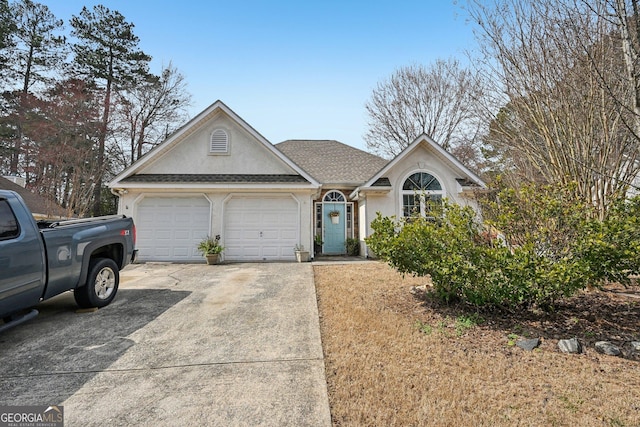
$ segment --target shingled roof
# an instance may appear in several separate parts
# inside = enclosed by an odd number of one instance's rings
[[[359,185],[367,181],[389,162],[385,159],[333,140],[288,140],[275,145],[276,148],[322,184],[336,184]]]
[[[252,183],[309,183],[306,179],[299,175],[288,175],[278,174],[274,175],[260,174],[136,174],[123,179],[122,182],[155,183]]]
[[[56,203],[56,202],[34,193],[23,187],[5,178],[0,176],[0,189],[13,191],[19,194],[23,199],[35,218],[51,218],[68,217],[67,211]]]

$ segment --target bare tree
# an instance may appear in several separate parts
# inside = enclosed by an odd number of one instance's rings
[[[117,167],[124,168],[130,165],[152,148],[161,142],[180,124],[186,119],[187,113],[186,109],[189,105],[191,97],[186,90],[186,83],[182,74],[170,63],[159,76],[151,76],[145,81],[127,90],[119,93],[113,121],[114,133],[113,137],[115,141],[110,150],[116,159]]]
[[[626,99],[623,105],[629,105],[633,113],[633,120],[632,129],[637,139],[640,140],[640,18],[638,4],[638,0],[629,0],[630,5],[624,0],[609,0],[605,5],[605,12],[610,12],[615,18],[615,24],[617,24],[623,56],[626,74],[625,74],[630,91],[631,97]],[[583,4],[588,6],[591,4],[583,0],[581,0]],[[600,10],[591,8],[593,12],[597,13],[601,12]],[[628,11],[629,5],[632,11],[630,15]]]
[[[369,149],[385,157],[393,157],[410,144],[415,138],[424,133],[431,137],[446,149],[472,142],[477,134],[478,124],[477,102],[483,93],[479,81],[470,70],[461,67],[457,60],[450,59],[437,61],[429,67],[416,65],[400,68],[388,79],[377,85],[365,107],[369,118],[369,129],[364,137]]]
[[[511,160],[512,169],[521,179],[564,185],[574,182],[578,183],[576,192],[582,199],[597,204],[601,217],[605,215],[610,202],[626,192],[631,181],[638,173],[638,142],[627,123],[633,122],[634,113],[619,102],[629,90],[628,80],[618,78],[623,69],[619,46],[616,42],[616,27],[606,17],[605,2],[571,5],[555,0],[496,0],[492,2],[471,0],[468,10],[477,27],[477,35],[484,58],[482,65],[489,81],[495,82],[485,100],[485,110],[493,114],[491,128],[485,141]]]

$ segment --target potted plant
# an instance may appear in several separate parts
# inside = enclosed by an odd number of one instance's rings
[[[332,224],[337,224],[339,223],[339,219],[340,213],[338,210],[334,210],[329,212],[329,215],[331,219]]]
[[[316,234],[314,237],[314,252],[316,255],[321,253],[322,252],[322,248],[323,242],[321,234]]]
[[[348,256],[359,256],[360,248],[360,243],[358,239],[356,238],[347,238],[345,243],[346,247],[346,251]]]
[[[296,244],[294,248],[294,251],[296,255],[296,258],[297,262],[308,262],[310,257],[309,251],[305,250],[304,246],[302,245]]]
[[[215,238],[208,236],[199,243],[197,249],[206,259],[208,264],[214,264],[218,263],[219,255],[225,248],[219,244],[220,239],[220,235],[216,235]]]

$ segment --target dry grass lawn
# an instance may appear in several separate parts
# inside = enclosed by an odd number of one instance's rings
[[[640,363],[637,359],[606,356],[596,352],[591,343],[607,338],[619,344],[627,340],[640,340],[640,299],[613,292],[590,291],[568,300],[556,314],[523,312],[508,314],[480,313],[480,324],[473,326],[474,314],[463,307],[443,306],[431,299],[414,295],[410,292],[411,286],[425,284],[425,278],[404,278],[381,262],[361,264],[314,266],[333,426],[640,426]],[[569,338],[574,336],[586,344],[584,353],[579,355],[562,354],[557,348],[558,338]],[[514,346],[517,337],[543,337],[543,344],[531,353]]]

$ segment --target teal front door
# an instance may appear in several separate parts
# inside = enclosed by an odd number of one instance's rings
[[[325,202],[323,205],[324,242],[323,251],[324,254],[346,254],[346,249],[345,243],[346,235],[346,211],[344,203],[329,203]],[[333,212],[338,212],[337,219],[329,214]]]

